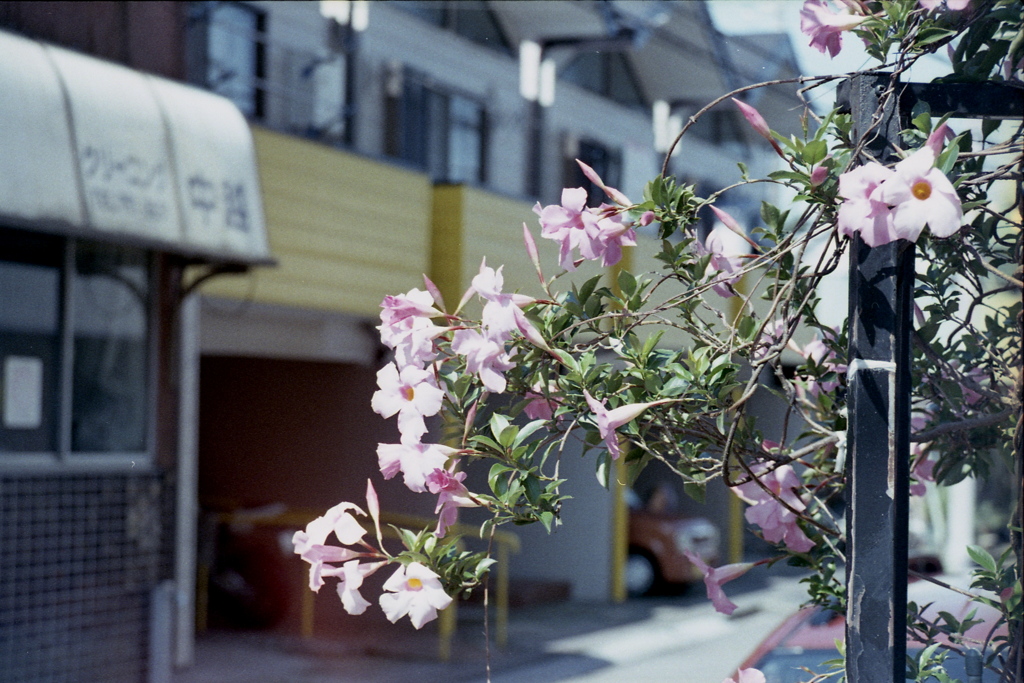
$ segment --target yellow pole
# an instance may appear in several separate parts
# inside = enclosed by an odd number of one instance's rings
[[[612,542],[611,565],[611,600],[616,603],[625,602],[627,595],[627,590],[625,578],[625,568],[628,555],[628,529],[629,513],[625,493],[627,474],[624,458],[620,458],[614,462],[609,485],[613,497],[612,506]],[[611,280],[611,288],[617,295],[621,295],[618,283],[618,273],[624,269],[633,271],[633,247],[624,247],[622,258],[619,263],[609,269],[608,273]]]
[[[628,508],[626,504],[625,495],[626,467],[623,457],[615,461],[613,474],[615,481],[611,484],[613,496],[613,534],[611,592],[612,602],[620,603],[626,600],[627,592],[625,577],[625,569],[628,552]]]
[[[438,621],[439,627],[439,632],[438,655],[440,661],[446,662],[450,660],[452,639],[456,630],[457,620],[457,600],[454,600],[449,606],[440,612]]]
[[[506,544],[499,541],[497,546],[496,597],[496,610],[497,614],[496,623],[497,630],[496,639],[498,646],[504,648],[508,642],[509,592],[509,550]]]
[[[728,545],[728,563],[739,563],[743,560],[744,521],[744,508],[743,503],[736,495],[729,495]],[[739,296],[730,297],[727,301],[730,324],[734,326],[742,311],[742,296],[745,291],[744,283],[745,275],[733,286]]]

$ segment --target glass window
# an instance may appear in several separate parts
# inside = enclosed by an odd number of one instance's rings
[[[578,86],[627,106],[644,107],[646,102],[626,55],[620,52],[580,52],[560,71],[559,77]]]
[[[574,159],[566,159],[568,172],[566,187],[583,187],[587,189],[588,195],[588,205],[596,206],[609,200],[603,190],[585,177],[575,159],[577,159],[592,167],[608,187],[618,187],[621,183],[621,172],[622,166],[620,153],[594,141],[580,140]]]
[[[203,3],[205,23],[205,42],[203,46],[205,69],[202,75],[203,84],[211,90],[232,100],[247,117],[262,118],[265,114],[263,81],[265,77],[264,50],[265,15],[254,8],[239,3],[225,2]]]
[[[72,450],[78,452],[142,452],[146,446],[148,304],[149,294],[147,270],[144,253],[91,244],[77,249],[72,288],[74,303],[72,308],[74,344],[71,438]]]
[[[602,53],[596,52],[580,52],[563,68],[559,76],[564,80],[595,93],[604,95],[604,61]]]
[[[0,452],[54,452],[57,447],[58,414],[56,409],[61,365],[61,291],[62,287],[61,246],[59,241],[23,238],[12,248],[4,248],[0,261],[0,367]]]
[[[428,84],[424,78],[407,70],[401,76],[401,86],[388,98],[385,153],[405,160],[429,173],[436,181],[477,184],[486,182],[487,124],[485,107],[477,100]]]
[[[32,235],[18,231],[0,230],[0,395],[0,453],[65,455],[70,453],[143,455],[149,450],[150,414],[150,343],[151,279],[147,253],[139,250]]]
[[[455,182],[482,182],[486,181],[484,161],[485,152],[485,113],[483,108],[478,102],[455,94],[449,100],[448,166],[447,172],[448,180]]]

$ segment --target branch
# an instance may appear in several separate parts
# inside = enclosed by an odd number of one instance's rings
[[[941,435],[957,431],[962,431],[995,425],[1009,417],[1013,410],[1008,408],[997,413],[959,421],[946,423],[930,429],[911,435],[910,441],[919,443],[930,441]]]

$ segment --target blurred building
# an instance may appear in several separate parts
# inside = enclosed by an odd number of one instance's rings
[[[212,539],[200,532],[198,510],[324,509],[342,499],[361,501],[367,478],[377,476],[375,445],[397,439],[396,428],[369,411],[376,371],[385,358],[374,329],[382,296],[420,286],[425,272],[456,302],[485,255],[491,265],[505,263],[506,287],[530,291],[535,279],[522,248],[521,223],[536,226],[532,204],[557,202],[561,187],[587,185],[573,159],[583,160],[632,198],[658,173],[670,138],[701,105],[736,87],[796,73],[785,39],[724,41],[700,2],[0,2],[0,346],[3,421],[0,430],[0,680],[161,680],[172,664],[188,664],[194,635],[196,568]],[[606,599],[613,585],[614,497],[599,493],[589,464],[568,458],[562,473],[579,482],[555,540],[528,529],[513,576],[571,584],[575,598]],[[670,161],[669,170],[701,188],[720,188],[738,180],[737,160],[756,173],[772,168],[773,156],[727,100],[690,131]],[[257,539],[245,550],[261,564],[249,583],[269,586],[265,613],[249,615],[269,623],[293,613],[299,569],[273,539]],[[429,516],[434,502],[390,481],[378,487],[386,508]],[[771,119],[800,107],[793,87],[754,91],[749,99]],[[753,224],[763,195],[734,193],[724,203],[741,221]],[[572,567],[553,561],[568,552]]]

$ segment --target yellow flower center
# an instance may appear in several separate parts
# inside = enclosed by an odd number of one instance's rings
[[[422,581],[417,578],[408,578],[407,581],[407,588],[410,590],[418,590],[422,589],[423,585]]]
[[[412,401],[414,397],[415,391],[412,386],[405,386],[407,387],[402,387],[401,392],[402,396],[408,401]]]
[[[911,188],[912,194],[917,200],[925,200],[930,197],[932,190],[931,184],[926,181],[922,180],[915,183]]]

